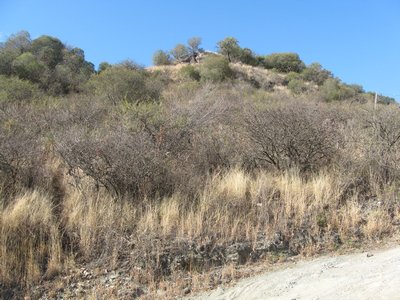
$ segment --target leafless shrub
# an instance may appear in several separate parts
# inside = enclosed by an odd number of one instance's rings
[[[375,197],[374,190],[396,182],[400,179],[400,166],[398,162],[400,157],[399,146],[400,115],[396,106],[379,106],[376,110],[364,104],[352,104],[349,106],[335,107],[335,111],[340,112],[336,118],[340,117],[339,124],[340,135],[342,138],[341,149],[335,161],[338,176],[342,177],[344,182],[342,199],[349,198],[349,195],[358,195],[358,200],[364,201]]]
[[[275,108],[269,108],[263,111],[253,111],[247,115],[245,122],[248,133],[250,138],[254,143],[256,158],[262,162],[266,162],[279,170],[285,170],[297,167],[302,172],[314,171],[330,163],[335,156],[338,149],[339,136],[335,124],[335,120],[331,119],[329,113],[322,107],[303,104],[297,104],[293,104]]]
[[[111,192],[118,196],[130,195],[135,197],[139,196],[143,197],[145,196],[154,197],[156,193],[164,194],[170,189],[171,183],[168,182],[168,170],[162,155],[156,151],[149,135],[144,132],[131,132],[122,127],[115,127],[103,133],[87,133],[84,129],[76,128],[72,128],[62,136],[58,138],[57,147],[58,151],[69,167],[71,174],[80,174],[80,170],[86,175],[92,178],[100,185],[104,186]]]
[[[399,149],[400,141],[400,112],[396,106],[387,106],[385,107],[379,107],[379,109],[364,116],[364,121],[366,124],[367,135],[369,139],[366,149],[366,154],[368,159],[372,165],[375,165],[375,168],[382,180],[387,183],[400,178],[400,153]]]
[[[46,173],[43,167],[46,154],[41,144],[42,132],[42,123],[39,116],[35,116],[27,106],[11,105],[0,107],[0,176],[2,179],[4,191],[8,194],[12,194],[21,187],[27,188],[42,187],[46,187]]]
[[[203,176],[205,172],[198,174],[194,169],[196,164],[193,160],[196,156],[197,151],[196,147],[198,138],[207,127],[212,125],[226,110],[227,105],[217,98],[209,97],[208,92],[203,90],[185,103],[166,102],[163,107],[156,103],[126,104],[120,107],[107,111],[106,104],[94,101],[92,107],[78,105],[77,109],[56,113],[61,114],[57,117],[49,116],[51,129],[55,139],[56,149],[70,170],[70,174],[78,179],[85,175],[90,177],[96,181],[99,187],[103,186],[118,196],[132,196],[136,198],[163,196],[170,194],[189,177]]]

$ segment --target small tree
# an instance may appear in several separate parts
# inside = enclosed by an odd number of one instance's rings
[[[232,37],[228,37],[223,40],[218,42],[217,46],[218,48],[218,52],[227,57],[228,61],[231,62],[237,61],[239,59],[241,50],[239,44],[238,40]]]
[[[50,69],[54,69],[58,63],[62,62],[63,58],[63,50],[65,47],[62,42],[58,39],[50,36],[42,36],[32,41],[31,48],[32,53],[36,55],[38,59],[47,65]]]
[[[189,53],[191,57],[191,60],[197,62],[197,56],[198,56],[200,52],[200,48],[199,47],[202,41],[203,40],[199,37],[193,37],[188,40],[188,47]]]
[[[30,36],[28,32],[23,31],[19,33],[14,34],[9,37],[6,42],[0,44],[0,74],[7,75],[11,75],[13,71],[12,65],[14,60],[30,48],[31,42]]]
[[[162,50],[158,50],[154,53],[153,58],[153,64],[156,66],[166,65],[170,65],[171,63],[171,59],[170,54]]]
[[[240,62],[241,62],[248,65],[257,66],[258,64],[258,62],[255,55],[253,54],[252,50],[248,48],[245,48],[240,50],[240,54],[239,58]]]
[[[175,59],[178,63],[186,61],[190,58],[189,50],[185,45],[181,44],[177,44],[171,51],[171,54]]]
[[[31,45],[31,40],[29,32],[25,31],[22,31],[15,34],[12,34],[7,40],[4,45],[5,48],[11,49],[16,51],[20,54],[25,53],[23,52],[29,51],[29,49]]]

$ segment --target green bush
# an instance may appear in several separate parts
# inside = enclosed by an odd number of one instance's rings
[[[275,69],[280,72],[284,72],[286,73],[291,72],[295,72],[299,73],[305,68],[305,64],[303,62],[300,58],[298,54],[294,53],[274,53],[264,57],[263,63],[265,68],[270,69]]]
[[[248,48],[245,48],[240,50],[239,61],[245,64],[253,66],[257,66],[258,64],[258,63],[257,59],[252,50]]]
[[[229,66],[229,62],[226,58],[217,56],[208,56],[204,61],[200,69],[201,79],[205,81],[216,82],[221,82],[225,80],[233,77],[233,72]]]
[[[290,91],[295,94],[299,94],[303,93],[307,91],[307,85],[300,79],[293,79],[289,81],[288,86],[287,86]]]
[[[183,79],[187,79],[191,80],[200,81],[201,76],[199,70],[193,66],[191,65],[186,65],[179,70],[179,74]]]
[[[28,100],[34,98],[39,95],[39,91],[38,86],[26,80],[22,80],[16,77],[8,77],[0,74],[0,102],[9,101],[17,101]]]
[[[378,103],[383,104],[391,104],[396,103],[396,100],[394,98],[382,95],[378,95]]]
[[[153,63],[155,66],[166,65],[170,65],[171,63],[171,59],[170,55],[166,52],[161,50],[159,50],[155,52],[153,56]]]
[[[332,101],[336,101],[349,99],[354,98],[358,96],[363,92],[363,88],[358,85],[349,85],[341,83],[338,79],[330,78],[325,81],[321,87],[320,92],[323,99],[328,102]]]
[[[106,62],[101,62],[98,67],[98,73],[100,73],[113,66],[110,63]]]
[[[298,80],[302,79],[300,74],[295,72],[289,72],[285,77],[285,82],[287,85],[290,81],[295,79]]]
[[[328,102],[341,99],[340,85],[338,80],[331,78],[325,81],[321,88],[321,93],[323,100],[327,101]]]
[[[15,59],[12,64],[13,73],[20,78],[29,80],[33,82],[37,82],[40,80],[41,76],[45,69],[45,66],[39,61],[36,58],[31,52],[27,52],[22,54]]]
[[[318,85],[322,85],[328,78],[332,78],[332,74],[330,71],[323,69],[321,65],[318,63],[313,63],[307,67],[303,70],[301,74],[304,80],[313,82],[317,84]]]
[[[136,102],[158,100],[161,92],[161,83],[156,78],[152,78],[146,71],[137,69],[131,69],[121,66],[116,66],[108,68],[92,78],[89,85],[93,88],[96,94],[100,95],[104,95],[115,104],[121,101]]]

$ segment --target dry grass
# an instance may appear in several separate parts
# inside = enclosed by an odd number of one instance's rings
[[[344,185],[341,178],[332,172],[322,172],[307,180],[303,179],[296,170],[281,174],[262,172],[251,175],[235,167],[228,172],[210,176],[204,188],[198,192],[198,200],[190,200],[178,193],[159,201],[145,200],[137,204],[127,201],[117,201],[106,194],[74,189],[69,192],[63,202],[61,213],[57,221],[50,198],[36,191],[19,196],[1,212],[0,265],[0,281],[7,283],[19,282],[26,284],[35,283],[45,275],[54,276],[63,269],[63,264],[71,264],[71,254],[89,261],[104,258],[116,261],[130,240],[151,242],[143,244],[139,251],[152,252],[154,246],[149,239],[155,235],[168,243],[179,239],[203,241],[210,240],[219,245],[228,245],[236,241],[249,241],[255,243],[260,232],[271,238],[276,232],[280,232],[289,243],[296,238],[297,233],[304,230],[310,238],[303,241],[299,249],[300,254],[314,253],[320,249],[334,247],[330,238],[334,234],[338,234],[343,242],[365,239],[375,240],[391,234],[395,230],[389,220],[399,217],[399,210],[394,212],[388,207],[398,207],[396,193],[383,194],[381,190],[375,191],[378,198],[387,200],[374,200],[369,204],[361,203],[356,193],[344,202],[340,200]],[[138,280],[156,289],[161,286],[152,271],[144,269],[138,275]],[[223,276],[234,277],[234,269],[225,268]],[[395,191],[391,186],[383,190]],[[188,276],[195,278],[195,272]]]
[[[17,197],[13,203],[1,212],[0,223],[1,236],[0,241],[0,281],[7,283],[20,282],[24,284],[28,284],[36,282],[45,274],[49,276],[54,276],[61,268],[62,254],[58,224],[53,215],[53,208],[48,196],[35,192],[30,192]]]
[[[254,67],[246,65],[239,63],[231,63],[230,66],[239,77],[243,77],[243,79],[251,81],[257,81],[261,88],[270,89],[282,90],[289,91],[283,86],[285,79],[286,75],[269,70],[259,67]]]
[[[178,194],[164,200],[159,204],[149,204],[141,216],[139,223],[139,232],[158,232],[160,236],[188,237],[192,239],[211,237],[216,237],[219,243],[237,240],[252,240],[260,231],[272,234],[278,231],[289,237],[299,229],[306,228],[310,235],[320,236],[322,230],[326,234],[337,232],[344,238],[354,237],[355,232],[359,231],[364,236],[371,239],[378,238],[383,234],[390,232],[389,211],[382,207],[366,211],[355,195],[342,204],[339,200],[342,193],[342,182],[335,175],[323,172],[306,181],[295,171],[280,175],[274,175],[262,172],[253,177],[238,169],[234,169],[223,175],[217,175],[209,179],[197,202],[187,205],[188,200]]]
[[[63,214],[64,230],[69,236],[73,244],[77,245],[80,253],[87,259],[101,255],[109,255],[119,251],[120,243],[120,239],[124,239],[131,231],[136,222],[135,221],[136,212],[131,203],[125,202],[118,202],[105,194],[92,194],[82,191],[76,190],[64,200]]]

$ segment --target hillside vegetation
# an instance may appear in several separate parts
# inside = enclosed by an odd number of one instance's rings
[[[83,50],[66,46],[55,37],[43,36],[32,40],[27,32],[12,35],[0,48],[0,298],[20,298],[27,294],[33,299],[48,297],[102,299],[106,297],[128,299],[134,297],[167,298],[214,286],[232,278],[237,265],[301,254],[306,255],[359,245],[391,236],[398,231],[400,223],[399,189],[400,185],[400,115],[393,99],[379,95],[378,104],[374,106],[374,93],[366,92],[358,85],[344,83],[316,62],[307,67],[296,53],[256,55],[249,49],[240,47],[236,38],[226,38],[218,43],[218,54],[200,49],[201,38],[191,38],[187,45],[179,44],[170,52],[158,50],[154,56],[155,67],[144,68],[129,60],[115,65],[101,63],[97,71],[85,59]],[[113,270],[123,270],[124,278],[117,276],[112,284],[105,284],[103,280]],[[77,292],[76,282],[85,282],[85,287]]]

